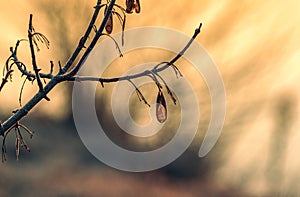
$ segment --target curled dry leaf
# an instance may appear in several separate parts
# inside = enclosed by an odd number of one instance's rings
[[[134,1],[135,0],[126,0],[126,12],[128,13],[132,13],[133,10],[135,6]]]
[[[113,17],[112,13],[111,13],[106,23],[105,28],[105,29],[108,34],[111,34],[113,29]],[[106,11],[105,12],[106,14]]]
[[[161,123],[165,122],[167,118],[167,108],[165,99],[163,93],[160,91],[159,91],[157,96],[156,107],[156,114],[157,120]]]
[[[136,13],[140,13],[141,8],[140,5],[140,1],[138,0],[126,0],[126,12],[128,13],[132,13],[133,11],[134,9]]]
[[[140,13],[141,7],[140,9],[140,4],[139,0],[136,0],[135,5],[135,11],[136,13]]]

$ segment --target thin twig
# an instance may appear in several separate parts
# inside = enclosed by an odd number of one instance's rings
[[[123,55],[119,46],[117,42],[111,35],[104,33],[101,35],[107,36],[111,39],[112,39],[115,44],[116,47],[119,53],[119,56],[122,57],[123,57]]]
[[[138,97],[140,101],[143,101],[149,108],[150,106],[150,105],[145,98],[141,92],[135,84],[129,79],[128,81],[133,85],[136,91]]]
[[[32,73],[27,71],[26,68],[25,64],[18,60],[17,54],[17,50],[19,45],[17,43],[14,50],[13,48],[12,50],[12,54],[8,60],[8,62],[11,61],[13,61],[13,64],[17,66],[18,70],[23,74],[21,75],[24,75],[33,80],[34,79],[36,78],[36,75]],[[51,74],[47,74],[39,73],[40,78],[47,79],[52,79],[53,77],[53,75]]]
[[[30,136],[30,138],[32,138],[34,133],[34,132],[30,130],[30,129],[25,126],[21,124],[18,125],[25,130]]]
[[[110,0],[108,8],[106,14],[95,36],[74,69],[67,73],[73,64],[79,53],[83,47],[90,33],[93,28],[98,15],[98,13],[101,7],[101,0],[98,0],[95,9],[93,16],[89,25],[86,32],[80,41],[77,47],[65,66],[61,68],[59,74],[54,76],[50,75],[44,75],[40,74],[35,61],[34,71],[35,69],[35,75],[27,71],[25,65],[18,61],[16,53],[17,53],[17,47],[13,50],[11,48],[12,55],[9,61],[13,60],[13,64],[11,64],[10,67],[14,64],[16,64],[18,68],[22,73],[33,80],[36,79],[41,82],[40,78],[46,78],[50,79],[50,80],[45,87],[39,86],[42,91],[37,92],[23,107],[18,110],[10,117],[4,122],[0,124],[0,135],[6,135],[21,119],[27,115],[30,110],[34,107],[58,84],[64,81],[98,81],[101,83],[108,83],[120,81],[125,80],[131,80],[137,78],[146,76],[152,73],[158,73],[166,69],[170,66],[174,64],[185,52],[200,32],[201,24],[196,30],[193,36],[189,42],[178,55],[165,65],[161,67],[147,71],[123,77],[111,78],[82,77],[75,76],[80,69],[86,59],[96,44],[99,38],[102,34],[105,27],[105,25],[115,3],[115,0]],[[31,42],[31,50],[34,49],[32,41]],[[22,126],[18,125],[23,128],[29,133],[30,129],[29,131]]]
[[[75,61],[78,56],[80,52],[84,47],[87,40],[90,34],[94,27],[94,25],[98,16],[100,9],[104,6],[101,6],[101,0],[97,0],[97,4],[96,4],[94,13],[91,19],[87,29],[83,37],[81,38],[79,43],[77,47],[72,55],[66,64],[61,70],[59,74],[61,75],[66,73],[70,68],[72,66],[74,61]]]
[[[63,74],[70,68],[77,57],[79,53],[84,46],[84,44],[88,38],[89,35],[91,31],[98,16],[99,11],[101,7],[100,4],[101,4],[101,0],[97,0],[97,5],[95,6],[95,10],[92,18],[84,36],[81,40],[71,57],[68,61],[66,65],[62,68],[59,61],[59,63],[60,69],[59,74],[55,76],[49,75],[45,76],[41,75],[43,77],[51,79],[48,83],[44,88],[44,92],[39,92],[35,94],[33,98],[28,101],[23,107],[11,116],[4,122],[0,124],[0,135],[4,135],[6,131],[7,131],[11,128],[20,120],[25,116],[29,113],[28,112],[42,100],[48,92],[49,92],[59,83],[63,81],[63,78],[59,75]],[[33,79],[35,79],[36,75],[32,75],[31,73],[26,71],[26,69],[23,69],[21,64],[19,62],[16,55],[18,46],[20,42],[18,41],[14,51],[12,47],[11,49],[12,55],[8,60],[9,62],[12,56],[14,59],[14,61],[21,73]]]
[[[156,77],[157,75],[164,84],[167,90],[167,92],[170,96],[174,104],[176,105],[177,100],[176,99],[174,95],[173,94],[173,93],[168,86],[165,80],[157,73],[156,72]]]
[[[201,26],[202,26],[202,22],[199,27],[199,28],[196,29],[194,34],[193,36],[183,49],[182,49],[180,53],[173,58],[170,62],[166,62],[166,65],[159,67],[154,67],[154,68],[150,70],[146,70],[139,73],[134,74],[121,77],[109,78],[105,78],[89,76],[66,76],[65,75],[64,80],[71,81],[83,82],[86,81],[97,81],[103,83],[111,83],[121,81],[125,81],[130,79],[130,80],[146,76],[153,73],[155,74],[160,72],[175,64],[175,62],[179,60],[184,54],[188,49],[197,36],[199,35]]]
[[[110,16],[112,12],[112,10],[116,0],[111,0],[108,7],[107,6],[107,11],[98,30],[90,44],[81,58],[73,70],[69,71],[71,72],[67,74],[67,78],[73,77],[73,76],[77,74],[80,69],[88,56],[89,56],[90,52],[91,52],[98,41],[100,37],[103,33],[103,31],[106,25],[107,21]]]
[[[19,96],[19,104],[21,108],[22,105],[22,95],[25,84],[28,78],[26,77],[21,87],[20,93]]]
[[[4,78],[2,80],[0,87],[0,93],[6,83],[8,82],[8,79],[11,75],[14,70],[9,70],[6,74]]]
[[[33,29],[32,20],[33,16],[34,15],[30,14],[29,25],[28,31],[28,35],[30,47],[32,63],[33,69],[35,73],[37,81],[38,87],[39,85],[39,89],[42,93],[43,91],[43,85],[40,78],[39,73],[40,69],[38,69],[36,61],[35,50],[34,52],[33,37],[34,36]]]

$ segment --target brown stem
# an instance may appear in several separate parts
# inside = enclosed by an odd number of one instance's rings
[[[66,76],[71,77],[75,75],[76,75],[82,66],[84,62],[89,55],[91,51],[92,51],[94,47],[97,43],[100,37],[103,33],[103,31],[106,25],[107,21],[109,18],[112,12],[112,10],[116,0],[111,0],[108,7],[107,6],[107,11],[101,24],[92,41],[81,58],[78,63],[72,71]]]
[[[32,35],[28,37],[32,40],[30,42],[30,46],[32,54],[32,61],[35,72],[35,76],[39,84],[40,91],[33,96],[24,106],[17,111],[9,118],[4,122],[0,124],[0,135],[4,136],[6,131],[8,131],[13,128],[16,123],[26,116],[30,110],[36,106],[57,84],[63,81],[98,81],[102,83],[107,83],[120,81],[125,80],[129,80],[141,77],[146,76],[152,73],[157,73],[162,71],[166,69],[173,64],[183,55],[200,32],[201,24],[196,30],[192,38],[178,55],[165,65],[161,67],[146,71],[136,74],[123,77],[111,78],[80,77],[75,76],[80,69],[85,60],[88,56],[96,44],[100,36],[101,36],[107,20],[112,10],[115,0],[111,0],[109,5],[108,10],[104,18],[100,27],[91,43],[78,63],[75,67],[69,74],[63,75],[71,66],[78,55],[80,51],[83,47],[90,32],[94,25],[96,19],[99,11],[99,10],[96,8],[100,6],[101,0],[98,0],[95,9],[93,17],[87,31],[86,32],[80,43],[65,66],[61,70],[59,74],[55,76],[51,76],[49,83],[44,87],[40,84],[41,82],[39,73],[36,63],[32,39]],[[32,17],[31,15],[29,29],[32,28]],[[17,46],[12,56],[15,58],[16,54]],[[18,67],[21,66],[16,63]]]
[[[34,15],[30,14],[29,25],[28,31],[28,35],[30,47],[31,56],[33,69],[34,70],[37,82],[40,91],[43,92],[43,85],[40,78],[39,74],[39,70],[37,66],[35,53],[34,49],[33,38],[34,34],[33,36],[33,30],[34,32],[32,22],[33,16]],[[45,97],[46,99],[46,96]]]
[[[83,49],[86,42],[93,28],[97,18],[100,10],[101,8],[101,0],[97,0],[97,4],[96,4],[94,13],[89,24],[87,29],[84,35],[81,39],[77,47],[72,55],[66,64],[61,70],[59,74],[63,74],[68,71],[73,64],[73,63],[78,56],[81,50]]]
[[[150,74],[156,74],[164,70],[173,65],[174,65],[174,63],[180,59],[188,49],[197,36],[199,35],[201,27],[202,27],[202,23],[201,22],[199,28],[196,29],[194,34],[187,44],[185,46],[181,51],[181,52],[174,57],[170,62],[166,62],[164,66],[158,67],[159,64],[152,69],[150,70],[146,70],[142,72],[136,74],[124,76],[125,77],[107,78],[102,78],[90,76],[74,76],[66,77],[66,80],[69,81],[76,81],[80,82],[89,81],[98,81],[102,83],[111,83],[121,81],[131,80],[134,79],[149,75]]]

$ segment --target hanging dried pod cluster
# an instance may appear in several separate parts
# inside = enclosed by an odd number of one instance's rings
[[[164,89],[165,87],[167,93],[170,97],[174,104],[175,106],[177,102],[177,101],[174,95],[174,94],[168,86],[168,85],[162,76],[161,76],[156,72],[154,72],[150,71],[151,74],[148,75],[154,82],[156,85],[158,89],[158,92],[156,100],[156,117],[158,122],[163,123],[167,120],[168,116],[167,109],[167,105],[165,97],[163,93],[163,88],[162,84],[164,85]],[[143,101],[144,103],[150,107],[150,106],[141,92],[138,88],[134,83],[133,81],[129,79],[128,81],[133,85],[136,91],[138,97],[140,101]],[[170,64],[167,62],[163,63],[161,63],[155,66],[154,70],[158,68],[158,66],[165,64]],[[176,69],[174,68],[176,75],[178,74]],[[181,77],[182,75],[179,70],[178,71],[180,74]],[[173,65],[174,67],[176,66],[174,65]]]
[[[126,13],[129,14],[133,13],[133,11],[134,9],[136,13],[140,13],[141,9],[140,2],[139,0],[126,0],[126,9],[121,6],[117,4],[115,4],[109,17],[106,23],[105,28],[107,34],[111,34],[113,30],[113,15],[116,15],[120,22],[122,26],[122,32],[124,32],[126,19]],[[104,15],[106,15],[108,5],[102,5],[106,7],[105,8]]]
[[[23,125],[18,122],[13,127],[4,134],[2,146],[2,162],[6,161],[6,143],[5,145],[7,135],[14,130],[15,132],[15,139],[16,159],[18,160],[20,152],[20,149],[23,148],[27,151],[30,152],[30,148],[29,147],[26,143],[23,137],[21,130],[22,129],[27,132],[30,136],[31,139],[33,136],[33,132],[27,128],[27,127]]]
[[[133,11],[134,9],[136,13],[140,13],[141,9],[139,0],[126,0],[126,12],[129,13],[133,13]]]
[[[155,83],[158,89],[158,92],[156,100],[156,117],[158,122],[163,123],[167,120],[168,116],[167,109],[167,105],[165,97],[163,93],[163,87],[158,78],[161,80],[165,87],[168,95],[169,95],[175,106],[177,101],[173,93],[168,86],[165,80],[157,73],[153,73],[150,75],[148,75]],[[134,83],[133,81],[129,79],[128,81],[133,85],[136,91],[138,97],[140,101],[142,101],[147,105],[150,107],[150,106],[146,99],[143,95],[139,89]]]
[[[107,36],[113,40],[121,57],[122,54],[117,42],[113,37],[109,35],[113,30],[113,16],[118,19],[122,27],[122,46],[124,43],[124,32],[126,21],[126,16],[134,11],[137,13],[141,12],[140,0],[126,0],[126,8],[115,3],[117,0],[106,0],[106,3],[101,4],[102,0],[97,0],[94,13],[88,26],[78,45],[64,66],[58,60],[58,72],[54,73],[55,62],[50,61],[50,71],[46,73],[43,72],[38,64],[36,52],[40,50],[39,45],[44,44],[48,49],[50,44],[49,40],[42,34],[34,30],[32,23],[32,14],[30,15],[28,31],[28,40],[18,40],[15,46],[10,48],[11,53],[7,60],[3,69],[3,77],[0,81],[0,92],[2,91],[5,84],[12,80],[12,75],[15,70],[22,74],[21,77],[26,77],[22,85],[19,97],[20,108],[12,111],[13,114],[3,122],[0,121],[0,134],[3,138],[2,143],[2,161],[6,161],[6,142],[7,136],[11,133],[15,133],[15,144],[16,156],[18,160],[21,148],[23,148],[27,151],[31,151],[24,139],[22,135],[28,133],[31,139],[34,133],[19,122],[43,99],[50,100],[47,96],[55,86],[62,82],[72,81],[81,82],[88,81],[90,82],[99,81],[103,88],[105,83],[114,83],[127,80],[134,86],[139,100],[143,102],[150,107],[149,103],[135,84],[133,80],[144,77],[150,77],[157,86],[158,92],[156,102],[156,113],[157,119],[160,123],[164,123],[168,119],[166,98],[163,96],[168,94],[173,102],[176,106],[176,99],[173,93],[169,88],[165,80],[161,77],[159,73],[169,68],[173,68],[177,77],[182,77],[182,75],[174,63],[185,53],[200,32],[202,24],[196,29],[194,34],[190,40],[182,50],[170,61],[157,64],[154,68],[131,75],[107,78],[86,76],[78,76],[77,74],[81,69],[86,59],[94,48],[96,43],[101,36]],[[24,41],[28,41],[30,50],[32,68],[27,67],[18,57],[17,51],[20,43]],[[23,107],[22,102],[22,94],[26,81],[37,82],[39,90],[34,95]],[[97,29],[95,23],[102,8],[104,9],[105,20],[103,19],[101,23],[101,28]],[[95,34],[92,41],[88,42],[94,28]],[[104,26],[107,33],[102,32]],[[47,85],[45,87],[42,82]],[[85,49],[83,53],[80,52]]]

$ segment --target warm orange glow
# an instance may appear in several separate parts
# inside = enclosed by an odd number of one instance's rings
[[[163,0],[156,3],[150,0],[141,0],[141,13],[128,16],[126,28],[145,26],[162,26],[175,29],[191,36],[200,22],[203,22],[202,32],[197,39],[209,52],[219,68],[224,80],[227,93],[227,114],[226,121],[222,136],[215,150],[215,155],[222,155],[224,159],[216,171],[216,180],[229,185],[240,186],[244,191],[254,195],[264,195],[273,190],[269,183],[274,181],[274,185],[281,185],[273,179],[277,177],[282,178],[282,186],[276,189],[283,192],[288,191],[299,191],[299,187],[295,186],[300,176],[299,170],[300,160],[298,154],[300,147],[299,127],[300,127],[299,107],[300,61],[300,18],[299,14],[300,2],[296,0],[258,1],[247,0],[243,1],[223,1],[175,0],[171,1]],[[84,3],[77,1],[43,1],[1,1],[0,10],[0,62],[2,66],[9,55],[9,47],[14,46],[17,39],[26,38],[29,13],[33,13],[35,27],[49,37],[51,44],[49,52],[43,46],[39,56],[39,62],[43,65],[42,69],[47,72],[50,60],[65,62],[67,57],[77,44],[91,14],[94,2]],[[49,95],[51,102],[42,101],[36,110],[40,113],[61,118],[69,112],[64,109],[71,92],[64,86],[60,85]],[[23,83],[18,74],[13,77],[13,83],[8,84],[0,94],[0,110],[8,112],[19,107],[18,102],[19,89]],[[204,98],[200,101],[206,116],[203,119],[200,127],[207,127],[210,111],[207,91],[203,81],[196,83],[199,77],[194,75],[193,71],[179,67],[192,81],[198,91],[197,95]],[[37,88],[27,83],[23,98],[24,102],[30,98]],[[22,48],[24,62],[30,63],[26,49],[29,45],[25,42]],[[116,25],[118,20],[114,20],[114,29],[112,33],[120,31],[121,27]],[[280,172],[273,171],[271,164],[278,167]],[[281,147],[281,152],[277,154],[276,146]],[[125,71],[124,67],[118,69],[116,73]],[[197,137],[202,140],[203,132]],[[288,124],[282,127],[285,119]],[[123,5],[124,1],[116,1]],[[146,56],[151,60],[151,54]],[[146,58],[142,54],[140,58]],[[180,61],[186,63],[184,59]],[[283,114],[285,109],[287,114]]]

